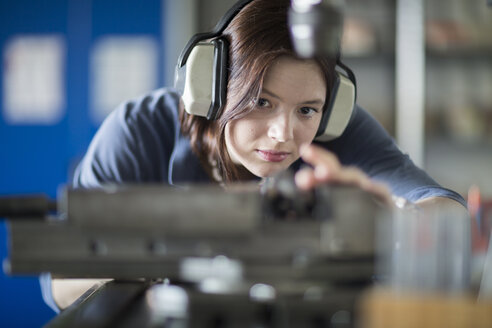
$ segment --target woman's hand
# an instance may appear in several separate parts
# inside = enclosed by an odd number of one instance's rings
[[[332,153],[320,147],[311,144],[302,147],[301,152],[301,157],[305,162],[310,164],[313,168],[304,168],[297,172],[295,179],[297,186],[304,190],[309,190],[321,184],[329,183],[334,184],[355,186],[372,194],[379,200],[388,205],[392,205],[392,196],[387,186],[381,183],[375,182],[359,169],[351,166],[342,166],[337,157]]]

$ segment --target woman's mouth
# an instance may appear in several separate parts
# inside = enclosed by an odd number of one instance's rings
[[[257,150],[258,155],[264,160],[270,162],[280,162],[286,159],[290,154],[289,152],[284,152],[269,150]]]

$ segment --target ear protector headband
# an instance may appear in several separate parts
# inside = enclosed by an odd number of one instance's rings
[[[195,35],[190,39],[181,53],[177,63],[175,79],[175,88],[180,92],[186,112],[190,114],[205,117],[210,120],[217,119],[225,104],[227,88],[228,41],[220,36],[231,21],[251,0],[240,0],[226,12],[211,32],[201,33]],[[327,141],[335,138],[341,135],[349,122],[354,107],[356,95],[356,83],[354,73],[337,59],[337,66],[335,78],[328,102],[324,111],[316,136],[316,140]]]

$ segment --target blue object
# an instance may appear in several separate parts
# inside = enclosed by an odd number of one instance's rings
[[[10,125],[3,117],[4,108],[0,107],[0,195],[43,193],[55,199],[58,187],[71,179],[73,169],[85,152],[88,145],[99,124],[91,120],[89,113],[89,57],[92,46],[99,38],[108,35],[130,35],[141,34],[154,37],[159,43],[162,39],[161,21],[162,7],[162,0],[121,0],[117,1],[109,0],[0,0],[0,47],[3,59],[6,46],[12,38],[26,35],[33,36],[57,35],[64,40],[66,48],[63,79],[65,83],[62,87],[66,103],[61,120],[50,125]],[[41,327],[56,314],[42,300],[38,277],[8,277],[0,269],[0,327]],[[0,220],[0,261],[6,259],[8,250],[6,226],[5,221]],[[0,65],[0,90],[3,90],[3,77],[8,65],[7,61]],[[0,106],[4,104],[3,93],[0,93]],[[159,56],[161,67],[163,56]]]

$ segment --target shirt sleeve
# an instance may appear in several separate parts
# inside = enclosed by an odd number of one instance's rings
[[[123,103],[107,117],[94,137],[85,156],[79,164],[74,174],[73,185],[77,187],[92,188],[108,183],[137,183],[167,181],[169,166],[169,160],[174,144],[179,100],[176,95],[162,89],[133,101]]]
[[[387,184],[394,195],[403,197],[413,202],[430,197],[445,197],[453,199],[467,206],[462,196],[451,190],[442,187],[425,172],[414,164],[410,157],[399,149],[394,140],[372,116],[357,105],[350,122],[345,132],[339,138],[325,144],[326,148],[334,152],[339,158],[343,165],[352,165],[358,167],[373,179]]]

